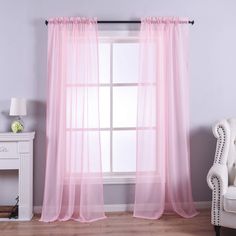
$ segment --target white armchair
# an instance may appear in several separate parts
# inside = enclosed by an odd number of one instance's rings
[[[213,130],[214,135],[217,139],[217,143],[215,156],[213,165],[209,171],[207,177],[207,182],[209,186],[212,190],[212,205],[211,222],[215,228],[216,236],[220,236],[220,226],[232,228],[236,228],[236,183],[235,179],[236,175],[236,119],[225,119],[214,125]]]

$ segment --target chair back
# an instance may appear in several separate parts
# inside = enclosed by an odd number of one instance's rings
[[[228,141],[229,143],[228,147],[229,147],[226,164],[227,164],[229,176],[229,185],[233,185],[236,174],[236,118],[230,118],[232,119],[228,119],[227,121],[229,125],[229,128],[230,132]]]

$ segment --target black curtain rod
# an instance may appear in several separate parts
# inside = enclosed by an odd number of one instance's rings
[[[101,20],[97,21],[97,23],[102,24],[124,24],[122,23],[131,24],[140,24],[141,22],[140,20],[132,21],[106,21]],[[194,20],[190,21],[188,21],[188,24],[192,24],[192,25],[194,24]],[[48,21],[46,19],[45,24],[48,25]]]

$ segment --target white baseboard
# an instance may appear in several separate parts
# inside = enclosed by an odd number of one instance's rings
[[[114,204],[110,205],[104,205],[105,212],[129,212],[133,211],[133,204]]]
[[[104,205],[105,212],[128,212],[133,211],[133,204],[115,204],[111,205]],[[42,206],[34,206],[34,213],[37,214],[41,214],[42,210]]]
[[[107,204],[103,207],[105,208],[105,212],[129,212],[133,211],[133,204],[115,204],[107,205]],[[199,202],[194,202],[196,209],[209,209],[211,206],[211,201],[203,201]],[[34,206],[34,213],[36,214],[40,214],[42,210],[42,206]]]
[[[211,207],[211,203],[213,202],[209,201],[201,201],[199,202],[194,202],[196,209],[200,209],[198,210],[203,209],[210,209]]]

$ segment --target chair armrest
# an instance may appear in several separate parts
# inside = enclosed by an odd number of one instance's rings
[[[213,190],[214,188],[213,179],[216,178],[219,182],[220,187],[219,185],[221,195],[224,195],[226,192],[228,188],[228,170],[226,165],[219,164],[215,163],[211,168],[208,173],[207,178],[207,182],[209,187]]]
[[[214,135],[217,139],[216,152],[215,151],[214,163],[222,164],[226,164],[229,150],[230,138],[230,127],[228,122],[225,118],[224,120],[222,120],[213,126],[212,130]]]

